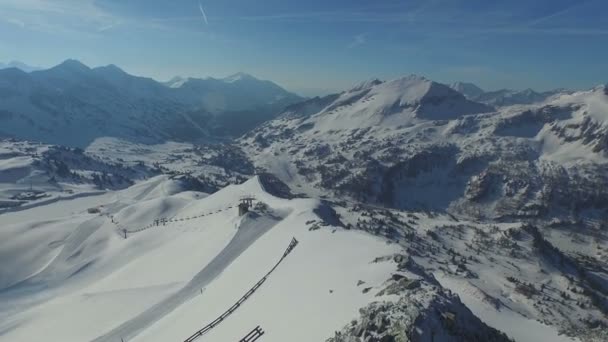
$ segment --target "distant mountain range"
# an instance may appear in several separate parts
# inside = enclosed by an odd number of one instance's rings
[[[97,138],[109,136],[144,143],[154,143],[170,140],[194,142],[216,141],[241,136],[261,124],[273,119],[281,113],[301,115],[318,111],[328,105],[326,111],[340,114],[328,118],[326,127],[357,124],[367,126],[381,122],[392,123],[395,119],[394,114],[409,110],[416,119],[450,120],[463,115],[494,111],[498,107],[540,103],[557,94],[568,93],[565,89],[539,93],[529,89],[523,91],[501,90],[488,92],[471,83],[458,82],[448,86],[416,76],[411,76],[388,82],[372,80],[360,84],[344,93],[308,100],[286,90],[271,81],[261,80],[242,72],[223,78],[190,78],[176,77],[167,82],[158,82],[150,78],[133,76],[114,65],[91,68],[75,60],[68,60],[52,68],[43,71],[16,61],[0,66],[0,137],[11,137],[84,148]],[[360,111],[350,111],[347,118],[337,110],[349,105],[357,107]],[[363,117],[370,122],[360,122]]]
[[[125,314],[121,322],[90,317],[90,306],[69,298],[82,297],[81,285],[110,316],[115,301],[140,300],[127,293],[116,296],[116,280],[130,281],[124,267],[154,271],[160,254],[168,262],[181,263],[193,254],[183,247],[235,245],[198,230],[202,227],[228,231],[237,221],[240,232],[257,231],[265,234],[232,263],[243,269],[259,266],[262,274],[267,266],[255,254],[264,255],[275,239],[279,247],[296,232],[301,245],[294,256],[309,263],[285,274],[283,286],[303,285],[288,298],[305,298],[344,311],[336,300],[352,304],[351,315],[325,325],[334,337],[305,339],[332,342],[377,341],[511,341],[481,320],[521,341],[608,341],[608,238],[608,85],[578,92],[486,91],[472,84],[459,83],[449,86],[415,75],[384,81],[373,79],[336,94],[302,100],[272,83],[241,73],[222,79],[176,78],[164,84],[150,79],[132,76],[113,65],[92,69],[76,61],[67,61],[57,67],[28,74],[15,68],[0,71],[0,130],[4,134],[89,147],[78,149],[7,139],[0,142],[0,206],[8,211],[101,189],[120,189],[159,172],[167,175],[144,180],[121,192],[107,193],[97,202],[57,202],[48,211],[65,210],[65,220],[36,215],[48,209],[19,213],[29,221],[0,229],[0,253],[15,261],[0,271],[0,300],[13,316],[12,308],[23,308],[43,318],[14,327],[12,316],[0,328],[15,340],[56,323],[52,314],[63,311],[107,324],[89,331],[55,329],[57,334],[76,334],[81,339],[57,338],[52,340],[120,340],[121,336],[140,338],[164,331],[158,340],[167,341],[166,324],[156,325],[162,315],[194,312],[185,299],[208,285],[223,290],[222,278],[206,280],[197,257],[183,289],[170,292],[149,309]],[[259,203],[242,219],[217,209],[235,206],[243,194],[254,195]],[[225,132],[248,132],[226,144],[196,144],[176,142],[148,145],[136,142],[215,140]],[[271,304],[286,298],[281,291],[256,293],[259,310],[248,311],[254,318]],[[173,228],[152,229],[153,218],[172,217]],[[59,294],[69,299],[50,311],[44,304]],[[88,289],[105,276],[107,288]],[[172,327],[171,334],[182,336],[185,329]],[[364,239],[363,231],[376,236],[375,242]],[[239,186],[225,186],[242,182],[255,174],[259,175]],[[73,327],[74,321],[66,318],[64,327]],[[275,314],[281,316],[283,306],[276,306]]]
[[[14,66],[0,71],[0,136],[14,137],[72,146],[85,147],[98,137],[109,136],[124,138],[140,142],[156,142],[168,140],[189,141],[205,141],[239,135],[273,117],[289,105],[301,101],[302,98],[269,81],[263,81],[242,73],[223,79],[175,79],[171,82],[164,84],[149,78],[132,76],[114,65],[91,68],[75,60],[68,60],[48,70],[39,70],[28,73]]]
[[[25,72],[30,72],[44,69],[40,67],[31,66],[21,62],[17,61],[10,61],[12,62],[4,63],[0,62],[0,69],[15,68],[17,68]]]
[[[485,91],[473,83],[459,82],[451,84],[451,88],[461,93],[471,100],[494,106],[505,106],[540,103],[557,94],[568,93],[573,93],[565,89],[559,89],[543,92],[537,92],[529,88],[521,91],[518,90],[502,89],[494,91]]]

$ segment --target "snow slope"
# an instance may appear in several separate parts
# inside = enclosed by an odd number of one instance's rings
[[[454,119],[466,114],[473,114],[493,111],[491,107],[467,100],[463,95],[445,85],[437,83],[415,75],[405,77],[385,82],[365,82],[342,94],[328,106],[312,117],[309,121],[315,123],[315,128],[325,132],[337,129],[360,128],[377,126],[390,127],[397,127],[411,123],[416,118],[434,120]]]
[[[321,219],[312,211],[321,204],[310,199],[287,200],[274,197],[266,193],[255,178],[242,185],[228,187],[208,197],[197,193],[180,191],[179,183],[161,175],[122,191],[110,192],[79,205],[80,201],[67,201],[53,204],[50,216],[44,207],[1,215],[2,220],[11,224],[0,232],[2,242],[11,237],[11,244],[0,244],[2,260],[12,260],[0,275],[0,341],[60,340],[65,341],[110,341],[131,339],[167,341],[185,338],[224,311],[275,264],[294,235],[301,243],[257,293],[233,315],[209,334],[210,339],[238,338],[251,330],[254,321],[265,326],[268,341],[281,341],[294,331],[287,323],[297,320],[309,321],[319,329],[300,327],[301,341],[321,340],[356,315],[357,309],[374,298],[372,293],[362,294],[357,282],[362,279],[370,286],[379,286],[389,276],[394,264],[369,264],[374,258],[397,251],[398,247],[359,232],[346,231],[338,227],[309,231],[307,222]],[[250,194],[268,205],[270,210],[238,218],[235,208],[219,211],[236,204],[241,196]],[[125,241],[118,228],[146,225],[159,217],[190,218],[202,214],[206,216],[171,223],[131,234]],[[88,214],[84,205],[102,209],[100,214]],[[301,308],[286,315],[286,305]]]
[[[129,186],[133,180],[143,178],[152,172],[143,166],[133,165],[127,168],[115,161],[104,162],[93,156],[85,154],[80,150],[25,141],[0,140],[0,212],[21,210],[57,201],[99,194],[102,189],[111,188],[117,189]]]

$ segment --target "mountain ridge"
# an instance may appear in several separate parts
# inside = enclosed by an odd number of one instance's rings
[[[169,139],[181,141],[201,141],[239,134],[276,115],[285,107],[303,99],[271,82],[249,78],[230,83],[212,79],[204,80],[191,79],[179,88],[173,88],[149,78],[131,75],[115,65],[91,68],[75,59],[69,59],[51,68],[27,73],[14,68],[0,70],[0,94],[5,100],[0,105],[0,136],[19,138],[79,147],[85,147],[96,138],[109,136],[150,143],[165,141]],[[197,82],[204,83],[201,87]]]
[[[565,89],[559,88],[542,92],[538,92],[530,88],[522,90],[502,89],[490,91],[486,91],[472,83],[462,82],[454,82],[449,86],[453,89],[460,92],[469,99],[489,105],[497,106],[527,105],[532,104],[541,103],[556,95],[566,93],[571,93],[572,91]]]

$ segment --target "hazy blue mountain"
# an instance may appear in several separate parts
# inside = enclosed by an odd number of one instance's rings
[[[16,61],[10,61],[12,62],[4,63],[0,62],[0,69],[15,68],[19,69],[25,72],[30,72],[38,70],[40,70],[43,68],[28,65],[22,62]]]
[[[494,91],[485,91],[479,87],[472,83],[462,82],[456,82],[449,86],[455,90],[461,93],[471,100],[494,106],[525,105],[543,102],[553,96],[562,93],[567,93],[570,91],[563,89],[557,89],[544,92],[538,92],[530,88],[523,90],[502,89]]]
[[[302,99],[271,82],[258,80],[249,75],[239,74],[223,80],[209,79],[187,79],[178,87],[171,84],[160,83],[150,78],[132,76],[113,64],[92,69],[76,60],[67,60],[52,68],[28,73],[16,68],[0,69],[0,132],[0,136],[6,136],[81,147],[86,146],[98,137],[109,136],[123,138],[140,142],[157,142],[169,139],[183,141],[198,141],[238,135],[277,115],[285,107]]]

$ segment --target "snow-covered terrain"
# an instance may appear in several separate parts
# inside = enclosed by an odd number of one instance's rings
[[[117,162],[105,162],[93,156],[85,154],[82,150],[25,141],[0,140],[0,212],[21,210],[62,200],[84,197],[99,194],[102,190],[110,188],[117,189],[128,187],[135,181],[156,173],[153,169],[144,165],[134,165],[127,167]]]
[[[234,142],[199,144],[162,139],[152,144],[119,136],[97,136],[84,150],[7,139],[0,143],[0,258],[0,341],[183,341],[187,340],[238,341],[259,326],[265,333],[258,341],[318,341],[341,342],[382,341],[564,341],[595,342],[608,340],[608,177],[608,92],[604,85],[587,91],[561,93],[525,104],[479,103],[454,90],[477,91],[469,84],[443,85],[415,75],[389,81],[369,80],[341,93],[288,105],[280,116],[261,125]],[[234,84],[253,81],[249,75],[238,74],[223,80],[174,79],[166,88],[179,89],[210,81]],[[126,84],[119,71],[108,66],[105,83]],[[256,198],[250,212],[240,217],[238,205],[247,197]],[[150,92],[139,83],[128,86],[131,97]]]
[[[399,80],[367,83],[334,97],[311,100],[304,104],[290,107],[284,114],[241,138],[241,144],[258,168],[274,174],[300,192],[327,198],[339,203],[362,203],[402,211],[450,213],[452,223],[436,234],[440,243],[436,248],[456,251],[449,258],[425,264],[436,257],[422,252],[424,268],[436,269],[435,262],[444,263],[436,277],[442,277],[451,264],[459,267],[458,258],[468,258],[467,249],[476,251],[471,257],[478,257],[481,250],[497,243],[507,249],[505,263],[518,266],[499,267],[499,250],[491,249],[487,262],[478,261],[479,268],[465,277],[465,283],[486,294],[477,298],[504,303],[508,310],[578,336],[589,327],[606,327],[606,294],[608,274],[602,263],[606,261],[607,177],[608,166],[605,145],[608,96],[604,86],[587,91],[560,95],[538,104],[513,106],[482,111],[462,97],[453,96],[440,85],[428,87],[430,81],[412,75]],[[363,221],[352,221],[353,226],[389,236],[401,236],[399,225],[390,226],[391,215],[380,214],[369,226]],[[511,296],[515,289],[526,291],[526,284],[542,284],[554,287],[551,296],[539,295],[538,288],[518,299]],[[512,228],[525,230],[524,245],[508,233],[504,238],[498,233]],[[445,241],[443,235],[460,225],[457,244]],[[441,284],[459,293],[463,286],[450,286],[459,282],[447,281]],[[431,220],[430,227],[444,227],[442,223]],[[522,260],[531,261],[530,267],[522,268]],[[576,303],[579,313],[575,314],[570,300]],[[571,293],[584,293],[584,299]],[[422,250],[434,250],[429,245]]]
[[[230,144],[196,145],[188,143],[167,142],[162,144],[152,145],[147,145],[114,138],[105,137],[97,139],[87,147],[86,152],[108,163],[114,164],[118,163],[130,167],[145,167],[155,169],[163,173],[176,176],[183,175],[195,177],[203,191],[214,192],[230,184],[242,183],[254,174],[254,166],[244,153],[237,147]]]
[[[210,196],[191,192],[181,192],[180,183],[161,176],[121,191],[109,192],[85,201],[74,200],[55,203],[52,208],[42,207],[29,210],[30,220],[23,220],[23,212],[4,214],[0,253],[4,265],[1,276],[0,339],[10,341],[52,340],[79,341],[91,340],[110,341],[130,338],[143,331],[138,341],[162,341],[184,339],[227,309],[274,265],[292,238],[298,238],[299,245],[251,299],[237,312],[209,334],[211,340],[234,340],[260,324],[268,331],[267,340],[282,341],[295,334],[297,341],[321,340],[355,316],[358,309],[373,299],[376,290],[363,293],[358,281],[363,280],[367,287],[379,289],[395,268],[393,262],[371,263],[375,258],[399,252],[399,247],[363,233],[329,226],[319,230],[309,230],[311,223],[323,221],[314,212],[322,203],[308,199],[288,200],[274,197],[263,190],[257,177],[239,186],[230,186]],[[252,195],[269,207],[240,218],[235,207],[242,195]],[[153,222],[158,217],[188,218],[202,214],[206,216],[184,221],[179,220],[123,237],[120,228],[131,229]],[[100,207],[100,214],[87,213],[89,207]],[[289,322],[308,322],[299,326]]]

